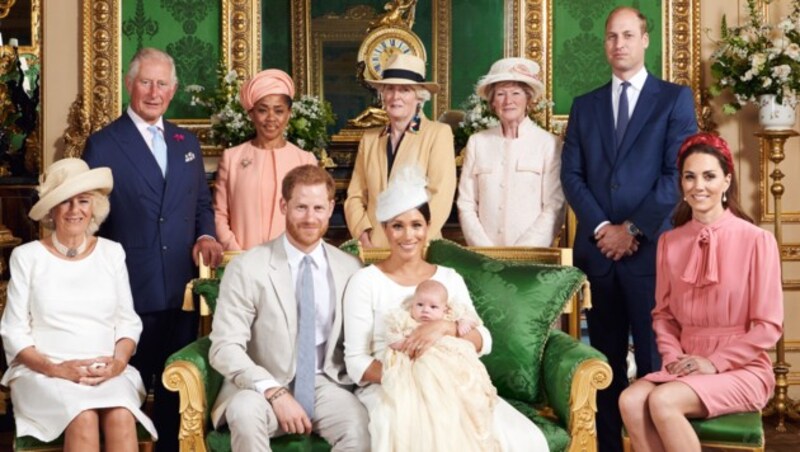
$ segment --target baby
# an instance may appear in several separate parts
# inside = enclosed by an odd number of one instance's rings
[[[402,311],[390,313],[387,317],[388,337],[393,347],[397,346],[415,329],[418,324],[438,320],[446,319],[456,323],[458,337],[462,337],[481,324],[480,320],[473,314],[469,312],[463,304],[454,304],[448,305],[448,292],[445,286],[436,280],[426,280],[418,285],[413,297],[404,302]]]
[[[473,310],[460,303],[448,303],[449,294],[445,286],[435,280],[428,280],[419,284],[413,296],[402,304],[402,308],[391,311],[384,317],[387,333],[387,341],[397,347],[419,324],[443,319],[456,322],[458,337],[445,336],[436,341],[426,352],[412,360],[404,353],[387,346],[383,362],[382,393],[381,401],[371,416],[372,451],[434,450],[485,451],[501,450],[493,431],[493,412],[497,396],[496,391],[472,343],[460,338],[482,324]]]

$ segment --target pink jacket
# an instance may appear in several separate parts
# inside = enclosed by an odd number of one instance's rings
[[[246,250],[279,236],[285,229],[285,216],[280,212],[281,186],[284,176],[292,169],[303,164],[318,164],[314,155],[288,142],[283,148],[272,150],[265,150],[257,148],[248,141],[225,151],[220,161],[215,184],[214,207],[217,236],[225,250]]]

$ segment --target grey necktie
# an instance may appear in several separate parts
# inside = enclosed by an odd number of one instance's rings
[[[294,386],[294,397],[307,413],[309,419],[313,419],[314,407],[314,383],[316,371],[315,308],[314,290],[312,272],[313,259],[306,254],[301,263],[296,286],[296,294],[299,315],[298,322],[297,345],[297,365]]]
[[[167,146],[163,136],[158,127],[153,125],[146,128],[153,134],[151,143],[152,145],[152,151],[164,177],[165,177],[167,168]]]
[[[621,84],[622,89],[619,97],[616,130],[616,147],[619,148],[623,140],[629,121],[629,107],[627,93],[627,89],[631,84],[626,81]]]

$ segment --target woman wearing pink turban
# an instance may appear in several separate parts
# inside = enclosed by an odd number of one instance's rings
[[[239,95],[240,101],[254,126],[257,135],[250,140],[225,151],[219,164],[215,188],[215,217],[217,236],[226,250],[246,250],[279,236],[285,229],[285,215],[280,211],[279,202],[283,177],[292,169],[303,164],[317,164],[316,158],[310,153],[299,148],[285,139],[285,131],[290,117],[294,87],[291,77],[283,71],[276,69],[268,69],[258,73],[241,87]]]

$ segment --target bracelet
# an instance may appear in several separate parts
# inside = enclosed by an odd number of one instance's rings
[[[288,390],[284,387],[282,387],[276,391],[272,395],[267,398],[268,403],[272,404],[274,400],[275,400],[287,393],[288,393]]]

